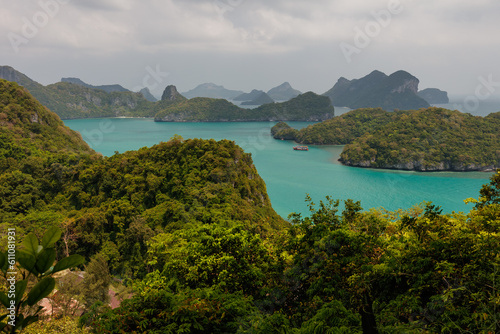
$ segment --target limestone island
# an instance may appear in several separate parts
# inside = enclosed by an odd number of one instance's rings
[[[416,110],[388,112],[381,109],[357,109],[323,122],[309,126],[300,130],[293,129],[283,122],[277,124],[270,130],[275,139],[293,140],[301,144],[334,145],[345,145],[339,160],[345,165],[359,167],[422,171],[492,171],[500,167],[500,112],[481,117],[442,108],[432,107]]]

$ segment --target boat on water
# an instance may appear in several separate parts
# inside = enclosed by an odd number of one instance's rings
[[[293,147],[294,150],[303,151],[308,151],[308,146],[297,146]]]

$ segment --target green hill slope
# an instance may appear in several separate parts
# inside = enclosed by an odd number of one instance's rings
[[[146,273],[142,257],[146,253],[146,242],[158,233],[207,224],[215,224],[228,227],[240,225],[252,233],[266,235],[287,224],[271,207],[264,182],[257,173],[250,156],[233,142],[195,139],[185,141],[178,138],[154,146],[105,158],[91,150],[78,134],[65,127],[59,118],[40,104],[23,88],[14,83],[0,80],[0,224],[15,225],[19,237],[31,231],[41,231],[51,225],[58,225],[72,236],[64,251],[84,255],[88,258],[100,252],[108,259],[114,273],[138,276]]]
[[[66,82],[61,82],[54,84],[44,86],[36,82],[25,75],[8,66],[0,66],[0,78],[15,82],[24,87],[42,104],[54,112],[62,119],[89,118],[126,116],[145,117],[153,117],[158,110],[154,109],[156,104],[147,100],[141,93],[127,92],[106,92],[97,88],[90,88],[77,84]]]
[[[7,157],[20,158],[19,154],[23,156],[42,156],[52,153],[68,152],[69,153],[91,153],[93,152],[85,142],[81,138],[80,134],[66,127],[57,115],[50,111],[36,100],[22,87],[13,82],[10,82],[0,79],[0,136],[2,136],[0,156]]]

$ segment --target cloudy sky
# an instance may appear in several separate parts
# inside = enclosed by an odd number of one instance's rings
[[[0,45],[1,65],[10,65],[42,84],[55,83],[62,77],[78,77],[92,85],[118,83],[130,89],[147,86],[158,96],[168,84],[175,84],[180,92],[186,91],[203,82],[213,82],[227,88],[248,91],[254,88],[267,90],[287,80],[298,90],[323,93],[333,86],[339,77],[359,78],[376,69],[389,74],[402,68],[420,79],[420,88],[437,87],[450,93],[479,96],[500,95],[500,23],[500,2],[496,0],[308,0],[14,0],[0,0]]]

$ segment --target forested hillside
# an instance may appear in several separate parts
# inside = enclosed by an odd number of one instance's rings
[[[111,92],[109,93],[97,88],[90,88],[67,82],[61,82],[45,86],[40,84],[23,74],[8,66],[0,66],[0,78],[16,82],[28,90],[40,103],[54,112],[62,119],[95,118],[104,117],[129,116],[142,117],[153,117],[157,110],[154,109],[155,103],[148,101],[141,93],[127,92]]]
[[[442,215],[439,207],[426,203],[394,212],[377,209],[363,210],[360,203],[350,199],[341,203],[330,198],[315,205],[309,197],[310,217],[292,213],[286,223],[271,207],[264,183],[253,166],[251,156],[230,141],[173,138],[168,142],[106,158],[93,152],[77,134],[64,127],[56,115],[44,108],[17,84],[0,81],[0,136],[0,228],[1,233],[0,280],[0,331],[34,333],[412,333],[498,333],[500,242],[500,170],[493,175],[489,184],[483,186],[477,199],[469,199],[471,212]],[[46,295],[54,305],[63,305],[21,331],[8,325],[7,250],[9,228],[15,229],[16,265],[15,304],[30,313],[37,308],[33,290],[41,298],[43,274],[59,268],[68,254],[82,254],[88,263],[57,279],[56,293]],[[121,283],[112,287],[125,300],[113,309],[108,304],[109,286],[112,281]],[[25,315],[16,319],[21,324]]]

